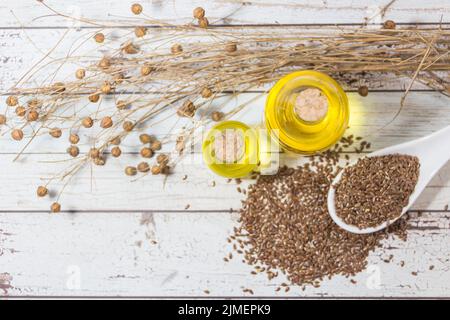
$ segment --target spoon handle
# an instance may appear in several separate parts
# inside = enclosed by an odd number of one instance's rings
[[[421,164],[435,171],[439,170],[450,158],[450,126],[448,126],[428,136],[418,140],[416,144],[411,147],[411,151],[421,160]]]

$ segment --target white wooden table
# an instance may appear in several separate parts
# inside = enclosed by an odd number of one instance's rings
[[[421,217],[412,218],[408,242],[390,241],[386,248],[371,254],[369,270],[356,276],[357,285],[340,276],[324,282],[320,288],[292,289],[287,293],[275,293],[275,289],[284,279],[268,281],[265,276],[251,276],[250,268],[237,258],[226,264],[222,259],[229,251],[226,240],[236,222],[237,214],[229,211],[239,209],[242,195],[236,192],[236,185],[214,176],[199,161],[181,164],[165,184],[161,177],[131,181],[121,173],[124,164],[137,159],[137,155],[128,152],[117,162],[108,162],[104,168],[84,171],[69,185],[62,200],[64,208],[62,214],[52,215],[48,213],[49,201],[35,198],[35,187],[43,176],[50,175],[58,165],[47,161],[66,159],[66,142],[53,141],[31,146],[18,162],[12,161],[21,146],[11,142],[8,137],[0,137],[0,296],[20,297],[55,296],[138,296],[149,297],[244,296],[242,288],[252,288],[255,297],[450,297],[450,212],[445,209],[450,200],[450,164],[443,168],[414,206],[414,211],[422,211]],[[332,25],[358,24],[367,21],[376,24],[387,19],[395,20],[398,24],[419,23],[432,25],[441,22],[445,28],[450,24],[450,0],[397,0],[382,14],[378,13],[390,0],[363,1],[345,0],[310,1],[306,0],[228,0],[206,1],[180,0],[142,0],[145,10],[155,17],[178,23],[189,21],[193,7],[200,5],[206,9],[210,21],[228,26],[237,25],[251,25],[255,28],[301,28],[306,25],[316,28]],[[370,88],[376,88],[365,98],[359,97],[353,88],[347,88],[352,108],[351,132],[368,138],[375,149],[425,135],[450,124],[450,99],[419,85],[415,85],[399,118],[382,132],[377,130],[391,119],[398,109],[402,92],[409,80],[396,78],[380,80],[375,78],[368,82]],[[33,0],[2,0],[0,6],[0,92],[5,92],[29,68],[60,39],[69,22],[59,17],[48,17],[49,11]],[[69,6],[60,1],[45,1],[62,12],[79,12],[86,17],[104,19],[109,15],[128,16],[130,1],[92,0],[71,1]],[[264,100],[263,95],[239,116],[246,122],[255,123],[259,121]],[[77,37],[76,31],[54,52],[55,56],[64,52],[71,41]],[[93,27],[81,24],[79,34]],[[391,253],[394,257],[391,263],[383,262]],[[240,99],[249,98],[259,93],[247,93]]]

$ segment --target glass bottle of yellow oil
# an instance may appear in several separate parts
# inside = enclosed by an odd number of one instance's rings
[[[270,91],[266,101],[265,114],[265,124],[271,136],[277,140],[283,149],[302,154],[312,154],[326,150],[339,140],[348,126],[349,114],[348,99],[343,89],[334,79],[323,73],[310,70],[305,70],[292,73],[285,76],[278,81]]]
[[[278,169],[278,145],[273,143],[271,137],[267,134],[267,130],[257,127],[250,127],[242,122],[234,121],[223,121],[211,128],[203,139],[202,150],[204,161],[212,171],[221,176],[229,178],[242,178],[247,176],[253,172],[262,172],[266,174],[273,170]]]

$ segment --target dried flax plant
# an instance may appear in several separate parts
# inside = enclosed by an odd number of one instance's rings
[[[64,184],[58,194],[58,199],[73,176],[88,164],[102,166],[109,157],[119,157],[122,153],[120,143],[129,136],[166,122],[173,124],[173,135],[166,132],[142,133],[139,137],[142,144],[139,152],[143,159],[141,163],[124,168],[126,175],[168,174],[180,158],[200,127],[210,122],[230,117],[247,105],[248,101],[227,112],[214,110],[211,106],[221,98],[227,100],[251,89],[268,89],[272,83],[287,73],[300,69],[313,69],[328,73],[350,87],[360,79],[374,74],[411,77],[410,89],[414,81],[419,81],[445,94],[450,94],[448,73],[450,69],[449,57],[450,31],[439,28],[418,28],[398,29],[393,21],[387,21],[381,29],[347,28],[330,28],[318,30],[293,28],[282,33],[276,29],[264,31],[252,28],[216,28],[210,25],[202,8],[196,8],[193,13],[194,21],[185,25],[173,25],[148,17],[141,5],[133,4],[130,9],[133,17],[128,24],[133,31],[121,36],[105,32],[108,22],[79,19],[83,22],[100,28],[87,39],[97,44],[94,49],[79,55],[81,44],[73,44],[74,49],[68,55],[37,65],[24,76],[19,83],[8,92],[6,112],[0,116],[3,132],[18,141],[28,139],[19,156],[31,142],[43,135],[49,134],[55,138],[68,138],[68,155],[73,158],[63,171],[48,179],[45,184],[38,187],[38,196],[47,196],[50,183],[61,180]],[[69,79],[56,80],[61,69],[69,64],[77,66]],[[91,145],[91,149],[81,153],[79,145],[81,134],[89,136],[86,142]],[[61,207],[57,199],[50,208],[54,212],[59,211]],[[55,11],[42,1],[54,14],[70,19],[75,19]],[[360,95],[367,95],[367,86],[359,89]],[[164,145],[171,146],[171,150],[161,150]],[[150,164],[150,158],[157,158]]]

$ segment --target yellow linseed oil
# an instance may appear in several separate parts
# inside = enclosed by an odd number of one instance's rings
[[[259,166],[259,145],[257,135],[255,131],[245,124],[237,121],[224,121],[214,126],[203,139],[202,151],[204,160],[207,165],[212,171],[221,176],[229,178],[241,178],[247,176]]]
[[[276,139],[283,149],[301,154],[312,154],[326,150],[335,144],[342,136],[348,126],[349,116],[348,98],[340,85],[333,79],[327,75],[316,71],[307,70],[290,73],[278,81],[270,91],[266,102],[265,113],[266,126],[272,137]]]

